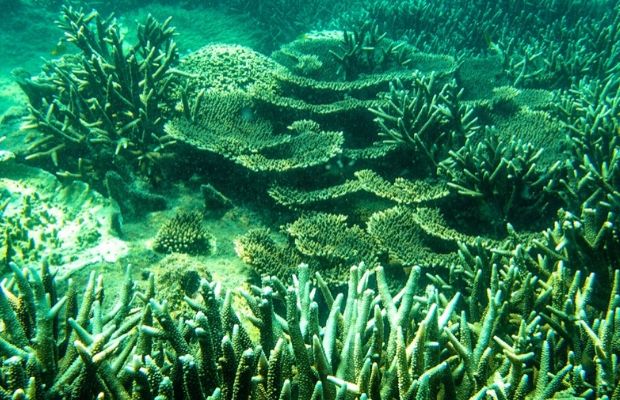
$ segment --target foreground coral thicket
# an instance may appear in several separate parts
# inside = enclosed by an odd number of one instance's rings
[[[186,299],[192,311],[173,318],[166,301],[159,298],[152,277],[142,290],[131,280],[129,268],[120,297],[105,307],[103,276],[92,273],[82,294],[72,281],[62,293],[45,264],[40,271],[11,264],[12,278],[1,291],[0,304],[5,331],[0,348],[5,358],[3,365],[2,395],[7,398],[73,398],[210,399],[365,398],[380,399],[481,398],[534,399],[561,398],[619,398],[617,359],[619,347],[620,274],[616,272],[610,297],[593,299],[596,276],[569,272],[560,261],[546,280],[527,270],[517,253],[501,267],[461,250],[462,268],[451,271],[451,279],[463,288],[423,274],[419,266],[412,269],[402,291],[390,291],[383,268],[368,269],[363,265],[351,268],[347,292],[332,293],[318,273],[314,278],[303,264],[288,284],[270,276],[249,291],[222,292],[218,283],[203,278]],[[252,314],[239,316],[233,306],[233,296],[243,296]],[[252,338],[248,332],[248,322],[259,328],[259,336]]]

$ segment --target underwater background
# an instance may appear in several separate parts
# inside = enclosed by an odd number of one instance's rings
[[[348,0],[114,1],[0,0],[0,400],[7,399],[344,399],[620,399],[620,2],[616,0]]]

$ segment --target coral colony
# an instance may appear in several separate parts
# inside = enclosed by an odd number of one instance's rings
[[[58,22],[72,51],[45,62],[40,73],[14,75],[30,104],[22,129],[24,148],[3,150],[0,166],[2,180],[18,176],[15,167],[46,171],[64,197],[49,197],[15,189],[0,191],[0,256],[4,277],[0,286],[0,399],[238,400],[616,399],[620,398],[620,2],[564,0],[519,1],[443,0],[308,2],[237,0],[190,5],[248,16],[263,33],[261,50],[230,43],[208,43],[181,56],[171,18],[160,21],[151,15],[138,22],[129,36],[117,18],[102,16],[88,4],[63,5]],[[248,266],[247,284],[233,289],[222,284],[227,275],[170,268],[162,281],[148,267],[139,274],[127,265],[123,282],[107,281],[101,271],[68,278],[69,253],[60,228],[38,229],[71,218],[82,221],[77,234],[84,245],[102,242],[101,227],[126,240],[125,222],[143,220],[156,211],[170,210],[172,217],[151,225],[149,254],[184,253],[189,260],[212,257],[216,252],[214,225],[245,206],[260,216],[262,223],[246,223],[244,231],[219,244]],[[68,198],[86,208],[112,210],[99,219],[70,213],[62,202]],[[186,209],[166,193],[180,185],[189,188],[195,207]]]

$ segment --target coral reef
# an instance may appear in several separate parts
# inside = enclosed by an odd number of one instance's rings
[[[416,266],[398,292],[389,289],[384,268],[369,269],[363,265],[351,267],[346,292],[335,295],[325,285],[320,274],[312,275],[308,266],[300,265],[290,284],[266,276],[259,287],[238,291],[251,311],[245,318],[233,309],[233,292],[221,293],[217,283],[202,278],[197,293],[185,297],[192,310],[173,319],[166,301],[158,298],[152,275],[144,291],[138,290],[127,269],[125,283],[114,307],[104,306],[103,280],[91,274],[80,303],[75,285],[70,284],[63,297],[48,268],[23,270],[11,263],[15,283],[0,289],[0,313],[7,332],[0,341],[2,358],[2,394],[24,398],[109,398],[245,399],[310,398],[431,399],[442,398],[463,399],[499,396],[506,399],[567,397],[578,398],[615,398],[620,391],[616,366],[619,338],[618,325],[620,274],[615,273],[611,294],[596,305],[592,300],[595,275],[572,274],[560,263],[551,264],[546,280],[523,267],[518,252],[492,265],[484,253],[474,257],[475,249],[462,248],[460,263],[447,277],[463,285],[459,287],[434,275],[426,276]],[[259,336],[250,337],[248,322],[259,328]],[[326,305],[328,313],[319,312],[319,302]]]
[[[604,79],[616,73],[620,50],[617,39],[619,6],[617,0],[606,0],[593,2],[545,0],[537,3],[522,1],[511,3],[482,0],[468,1],[436,1],[432,5],[422,1],[396,1],[375,0],[362,3],[360,12],[348,12],[341,16],[338,26],[347,26],[363,21],[378,23],[379,31],[388,33],[388,37],[402,39],[422,51],[461,56],[493,54],[500,57],[504,76],[516,87],[565,88],[585,77]]]
[[[406,76],[398,72],[369,73],[350,81],[338,81],[338,68],[332,68],[332,80],[319,80],[292,74],[292,60],[310,54],[325,62],[339,41],[337,34],[313,34],[311,41],[291,43],[273,56],[283,65],[239,46],[207,46],[182,61],[178,74],[186,76],[186,89],[176,94],[184,116],[165,125],[169,135],[194,147],[224,156],[252,171],[288,173],[266,175],[271,199],[291,210],[290,221],[281,231],[290,242],[277,244],[266,230],[254,230],[237,240],[237,253],[260,274],[267,272],[281,277],[289,268],[284,260],[291,256],[325,272],[328,282],[337,284],[351,263],[389,259],[401,265],[447,266],[455,260],[458,242],[472,243],[476,235],[489,235],[486,244],[509,237],[511,231],[527,226],[527,209],[532,216],[540,211],[548,211],[538,227],[544,228],[559,206],[556,193],[560,178],[560,166],[541,162],[542,145],[555,147],[560,125],[550,111],[553,96],[544,90],[519,90],[511,87],[487,88],[465,101],[459,82],[470,78],[464,65],[481,61],[470,59],[446,64],[425,55],[410,53],[411,68],[423,68]],[[372,246],[371,256],[342,256],[359,247],[344,240],[350,227],[327,224],[323,229],[313,230],[318,215],[327,220],[350,217],[361,235],[368,235],[383,246]],[[322,125],[343,127],[337,145],[322,136]],[[458,193],[477,194],[477,210],[456,199]],[[291,136],[274,133],[290,117]],[[350,130],[352,115],[360,116],[362,132]],[[373,116],[379,131],[362,131]],[[488,138],[491,123],[498,123],[497,139]],[[376,209],[369,210],[363,200],[375,196]],[[484,231],[466,227],[472,221],[485,224]],[[306,169],[316,178],[310,181],[302,176]],[[299,215],[298,210],[316,211],[320,214]],[[407,171],[393,177],[398,165]],[[456,213],[451,209],[456,204],[464,209]],[[355,167],[360,161],[371,168]],[[394,203],[410,207],[391,208]],[[304,240],[312,241],[312,252]],[[300,232],[289,227],[306,227]],[[329,69],[320,73],[326,79]],[[420,244],[405,249],[412,242]],[[476,86],[471,78],[467,85]]]
[[[157,252],[170,253],[175,252],[179,253],[196,254],[208,254],[213,248],[212,237],[202,225],[203,215],[199,212],[180,211],[176,214],[172,218],[162,225],[154,240],[153,247]]]
[[[155,182],[161,178],[160,160],[166,156],[165,147],[171,142],[163,133],[164,117],[169,110],[168,93],[173,76],[167,73],[178,57],[173,38],[174,30],[170,25],[170,20],[160,23],[151,18],[138,27],[138,42],[131,47],[124,43],[119,28],[112,18],[104,18],[95,12],[88,14],[64,7],[59,24],[68,41],[76,46],[80,52],[47,63],[42,73],[34,78],[18,77],[17,81],[29,98],[32,113],[25,126],[39,129],[43,136],[32,138],[25,159],[39,162],[53,170],[60,176],[79,179],[100,186],[107,171],[113,170],[125,175],[135,173]]]
[[[358,117],[363,121],[372,119],[366,108],[386,102],[378,97],[380,91],[387,89],[391,80],[399,77],[404,83],[414,79],[408,72],[396,71],[369,74],[347,82],[338,80],[338,71],[334,70],[333,80],[318,80],[295,74],[285,66],[250,49],[229,45],[208,45],[184,58],[174,73],[184,82],[174,94],[180,115],[164,125],[168,137],[228,159],[245,168],[276,180],[281,178],[270,173],[277,173],[285,179],[284,175],[306,170],[318,170],[342,163],[341,159],[354,161],[383,158],[398,147],[375,139],[368,140],[366,134],[338,128],[347,128],[346,122]],[[279,58],[286,58],[286,54],[294,53],[300,56],[333,57],[328,51],[318,54],[311,52],[318,47],[305,48],[301,44],[289,46],[288,53],[283,52]],[[440,62],[436,67],[440,69],[449,67]],[[416,65],[425,62],[419,58]]]
[[[343,12],[357,1],[353,0],[345,0],[335,4],[324,0],[311,0],[303,2],[292,2],[285,0],[269,0],[265,1],[247,0],[236,0],[228,1],[216,0],[217,4],[239,13],[248,13],[261,28],[264,33],[264,46],[269,50],[277,49],[282,44],[290,41],[322,23],[326,23],[335,12]]]
[[[402,68],[412,61],[406,57],[408,53],[403,47],[404,43],[397,44],[390,41],[388,45],[382,42],[389,42],[385,39],[386,33],[379,33],[378,25],[368,21],[361,24],[358,29],[349,32],[345,30],[339,52],[331,51],[331,53],[339,63],[338,74],[343,76],[344,80],[355,80],[362,74],[368,74],[387,71],[395,65]]]
[[[7,329],[1,340],[3,362],[3,373],[2,392],[5,397],[38,398],[95,398],[100,391],[111,398],[124,399],[130,398],[118,377],[137,339],[135,327],[143,316],[132,309],[131,303],[135,290],[128,273],[125,286],[114,307],[105,310],[103,306],[103,280],[92,272],[81,296],[75,282],[69,283],[64,295],[60,296],[58,285],[46,264],[42,264],[41,273],[34,269],[20,269],[15,263],[10,263],[13,279],[7,286],[0,289],[1,318]]]
[[[562,176],[561,162],[557,161],[552,165],[545,168],[536,166],[543,151],[542,147],[538,150],[530,143],[524,143],[519,140],[500,141],[497,134],[490,132],[485,134],[483,139],[479,140],[474,136],[470,136],[460,150],[450,152],[450,156],[440,164],[440,171],[448,177],[448,186],[462,196],[476,199],[477,212],[481,214],[481,219],[495,224],[497,229],[504,229],[507,223],[517,226],[524,226],[532,230],[537,228],[532,223],[532,218],[541,217],[547,214],[554,200]]]
[[[380,128],[379,135],[385,137],[388,141],[407,145],[413,149],[413,159],[424,159],[419,163],[423,165],[430,163],[431,168],[437,168],[438,163],[444,158],[449,150],[456,148],[464,141],[465,137],[472,134],[478,129],[472,109],[458,100],[460,95],[455,82],[449,82],[440,87],[441,83],[436,82],[437,77],[432,74],[428,77],[416,76],[411,84],[411,89],[405,88],[401,82],[397,80],[390,87],[390,91],[384,100],[385,106],[369,109],[376,116],[375,121]]]
[[[617,0],[471,1],[370,1],[330,22],[337,29],[304,34],[269,56],[239,45],[211,44],[189,53],[178,62],[169,21],[140,24],[137,45],[127,45],[113,20],[64,8],[60,25],[81,52],[48,63],[39,78],[18,78],[31,103],[30,121],[41,131],[26,157],[67,178],[88,180],[117,201],[126,215],[165,207],[166,200],[133,181],[137,175],[167,185],[166,162],[173,159],[178,175],[187,177],[194,204],[212,204],[212,217],[235,218],[241,214],[223,211],[242,206],[261,215],[241,223],[248,231],[234,240],[235,253],[252,268],[249,283],[225,291],[198,262],[214,248],[201,213],[179,213],[162,226],[152,248],[170,254],[162,259],[145,282],[133,282],[130,268],[117,295],[104,297],[103,279],[91,274],[81,297],[75,281],[63,282],[45,262],[40,273],[30,265],[45,256],[33,238],[32,220],[52,217],[31,210],[37,196],[24,196],[20,209],[6,191],[0,194],[1,260],[11,274],[0,286],[0,398],[286,399],[620,399],[620,222],[618,33],[620,7]],[[207,3],[248,10],[281,41],[314,17],[324,21],[349,1],[324,10],[324,2],[240,1]],[[1,173],[25,156],[17,150],[0,163]],[[82,231],[76,240],[97,241],[96,231]],[[75,182],[69,187],[79,198],[87,185]],[[61,246],[44,242],[47,251],[65,254]]]

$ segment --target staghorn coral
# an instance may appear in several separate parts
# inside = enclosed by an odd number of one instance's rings
[[[569,271],[561,262],[533,261],[544,274],[537,273],[519,247],[498,252],[479,244],[459,248],[459,260],[451,270],[427,275],[414,266],[401,289],[389,290],[384,267],[369,268],[362,264],[350,268],[346,292],[336,294],[327,287],[321,275],[302,264],[289,284],[265,275],[259,286],[237,292],[247,303],[249,315],[238,315],[233,306],[233,291],[222,292],[217,283],[203,278],[196,292],[185,297],[190,310],[172,318],[165,300],[157,298],[153,276],[149,279],[145,293],[138,292],[128,270],[117,305],[105,313],[102,306],[103,280],[91,273],[81,304],[71,283],[64,297],[44,266],[41,276],[32,269],[25,273],[12,263],[15,284],[0,288],[0,316],[7,330],[1,340],[2,374],[11,378],[0,382],[3,394],[32,398],[37,393],[50,397],[91,399],[100,396],[122,399],[144,398],[210,399],[219,398],[269,399],[354,398],[387,399],[414,398],[425,400],[448,397],[456,400],[498,395],[507,399],[568,397],[611,398],[619,392],[616,360],[619,340],[620,272],[615,272],[608,296],[593,302],[595,275]],[[248,322],[260,329],[257,337],[250,336]],[[52,322],[57,318],[68,321],[64,330]],[[328,313],[320,313],[319,302],[327,307]],[[42,340],[46,337],[70,340]]]
[[[562,200],[563,206],[553,227],[546,230],[544,239],[537,242],[539,250],[553,259],[561,260],[572,269],[585,268],[587,272],[594,271],[608,281],[617,267],[616,256],[620,248],[618,238],[618,213],[620,209],[620,195],[617,190],[619,173],[617,158],[619,146],[617,133],[620,125],[617,116],[620,98],[617,79],[611,79],[605,82],[584,80],[575,85],[571,91],[559,95],[555,110],[567,135],[570,146],[570,156],[566,162],[568,173],[560,182],[558,193]]]
[[[570,212],[577,213],[582,205],[587,208],[605,206],[607,196],[614,196],[618,185],[619,170],[617,161],[618,137],[617,133],[620,126],[617,116],[620,105],[619,79],[612,79],[603,82],[597,80],[580,82],[571,91],[560,95],[556,111],[564,128],[567,132],[570,143],[571,158],[569,162],[571,173],[563,183],[564,189],[561,194]]]
[[[378,24],[369,21],[365,21],[350,31],[344,31],[342,35],[342,41],[338,52],[329,50],[339,63],[339,67],[336,73],[342,76],[344,80],[356,80],[360,75],[386,71],[395,66],[403,67],[412,61],[407,58],[408,51],[404,47],[404,43],[397,43],[386,40],[386,33],[379,34]]]
[[[168,253],[207,254],[214,249],[211,236],[202,225],[203,215],[199,212],[180,211],[162,225],[155,238],[153,244],[153,249],[159,252]]]
[[[124,43],[118,26],[112,18],[103,18],[95,12],[87,14],[65,6],[58,23],[68,41],[79,49],[79,53],[48,62],[40,75],[34,78],[18,77],[18,82],[29,98],[31,114],[25,128],[36,128],[44,134],[30,142],[25,160],[40,162],[61,176],[80,179],[100,186],[108,169],[123,172],[128,169],[153,181],[161,180],[160,162],[166,155],[165,147],[171,143],[163,133],[164,116],[172,109],[168,94],[173,77],[166,72],[177,62],[178,54],[173,39],[174,31],[169,20],[160,23],[151,17],[138,26],[138,42],[131,47]]]
[[[440,164],[440,172],[449,179],[448,186],[462,196],[472,198],[484,220],[494,223],[497,229],[502,229],[508,223],[527,226],[531,224],[531,218],[553,212],[554,200],[554,192],[562,175],[561,162],[557,161],[544,170],[536,164],[544,149],[538,149],[529,143],[525,143],[519,140],[502,140],[493,132],[488,132],[481,141],[473,137],[468,138],[464,146],[460,150],[450,152],[450,156]]]
[[[436,82],[437,77],[432,74],[427,77],[420,75],[415,76],[409,89],[399,80],[390,85],[390,90],[379,107],[369,109],[376,116],[375,121],[380,129],[379,133],[386,141],[401,144],[412,149],[412,158],[420,164],[420,169],[430,169],[432,173],[441,160],[446,156],[448,151],[457,147],[463,142],[466,136],[471,134],[477,130],[476,120],[470,107],[459,102],[459,92],[454,82],[448,83],[440,87],[441,83]]]
[[[142,315],[131,307],[135,290],[127,269],[126,282],[113,308],[107,309],[103,307],[103,279],[91,273],[79,302],[78,297],[79,288],[75,282],[69,282],[65,295],[61,296],[56,282],[47,265],[43,264],[39,273],[34,269],[21,269],[11,262],[12,279],[9,285],[0,289],[0,315],[8,331],[2,336],[0,353],[4,362],[2,368],[3,376],[10,377],[0,383],[3,395],[30,399],[41,398],[95,398],[98,394],[118,399],[130,399],[129,394],[122,384],[121,370],[130,355],[129,351],[135,346],[138,335],[135,327]]]
[[[515,87],[553,87],[566,88],[584,78],[605,79],[617,72],[617,63],[620,58],[620,49],[617,44],[617,27],[620,22],[619,15],[620,8],[616,1],[611,1],[606,5],[611,12],[593,18],[593,9],[580,11],[585,13],[575,20],[571,29],[566,29],[567,16],[555,18],[545,26],[537,27],[538,31],[529,41],[519,38],[503,38],[494,46],[502,58],[507,75]],[[559,42],[556,37],[563,37]],[[569,10],[567,14],[573,14]]]
[[[545,230],[542,237],[533,243],[539,252],[554,260],[561,261],[568,267],[572,269],[582,269],[586,272],[595,272],[605,280],[610,280],[614,270],[619,267],[616,255],[620,253],[620,245],[613,220],[615,216],[599,209],[583,207],[581,214],[574,214],[562,209],[558,213],[558,217],[553,226]]]
[[[617,0],[606,0],[591,2],[555,0],[546,0],[535,3],[523,1],[506,3],[485,0],[465,1],[437,1],[432,4],[422,1],[395,1],[375,0],[363,3],[358,12],[344,13],[337,21],[338,26],[354,25],[360,21],[368,21],[378,24],[380,30],[392,38],[403,39],[410,45],[425,52],[465,56],[485,57],[490,55],[499,59],[501,67],[501,80],[506,80],[519,87],[558,87],[565,88],[585,77],[594,77],[602,79],[615,73],[620,52],[617,44],[618,4]]]

